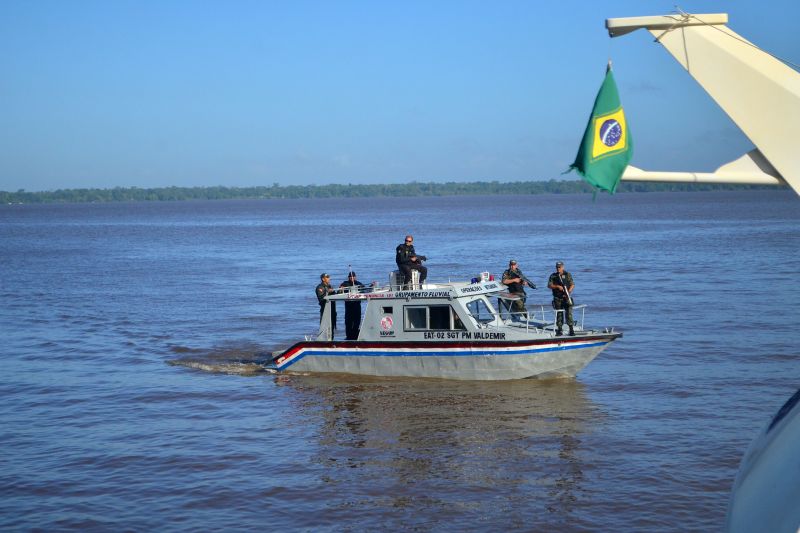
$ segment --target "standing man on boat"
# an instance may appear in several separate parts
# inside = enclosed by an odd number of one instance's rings
[[[359,335],[361,316],[361,299],[345,300],[345,318],[346,340],[357,340]],[[348,274],[348,279],[340,284],[339,289],[346,291],[349,290],[353,292],[363,292],[364,286],[361,282],[357,281],[356,273],[351,270]]]
[[[574,283],[571,274],[565,271],[563,262],[559,261],[556,264],[556,271],[550,275],[548,282],[548,288],[552,289],[553,297],[553,307],[556,311],[556,325],[557,327],[556,336],[563,336],[562,329],[565,314],[569,330],[569,335],[574,336],[572,309],[574,303],[571,297],[571,294],[574,288]]]
[[[396,264],[403,275],[405,284],[410,285],[412,278],[412,271],[416,270],[420,272],[419,284],[423,284],[427,276],[427,267],[422,265],[422,261],[428,260],[425,256],[418,256],[413,245],[413,236],[407,234],[404,242],[396,247]]]
[[[316,287],[315,291],[320,308],[320,321],[321,323],[326,303],[325,297],[335,292],[330,283],[330,276],[326,273],[322,273],[320,276],[321,282]],[[331,340],[333,337],[333,333],[336,328],[336,305],[334,301],[330,301],[331,309]]]
[[[501,282],[508,287],[508,292],[519,297],[520,299],[512,301],[510,309],[512,315],[512,319],[527,318],[525,303],[526,301],[526,293],[523,286],[527,285],[534,289],[536,288],[525,276],[518,267],[518,262],[514,259],[509,260],[509,267],[503,273]]]

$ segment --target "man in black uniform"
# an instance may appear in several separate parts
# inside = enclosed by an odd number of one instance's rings
[[[346,340],[357,340],[359,334],[361,318],[361,299],[345,300],[345,316]],[[340,284],[339,288],[346,291],[349,290],[353,292],[363,292],[364,286],[361,282],[357,281],[355,272],[352,271],[348,273],[348,279]],[[349,289],[354,286],[356,289]]]
[[[320,274],[321,283],[317,285],[315,291],[320,308],[320,320],[321,322],[326,302],[325,298],[326,296],[335,292],[330,283],[330,276],[325,273]],[[336,320],[337,316],[336,311],[336,305],[334,301],[331,301],[331,340],[333,337],[333,333],[336,328]]]
[[[556,264],[556,272],[552,273],[549,279],[548,286],[552,291],[553,295],[553,307],[557,310],[556,325],[557,327],[556,336],[561,336],[564,317],[566,314],[566,320],[569,327],[569,335],[574,336],[573,320],[572,313],[573,302],[571,296],[574,287],[574,283],[571,274],[565,271],[563,262],[559,261]]]
[[[419,284],[423,284],[427,276],[427,268],[422,265],[422,261],[428,260],[425,256],[418,256],[415,251],[413,244],[413,237],[410,235],[406,235],[404,243],[397,246],[396,251],[396,262],[399,269],[403,275],[405,284],[410,285],[412,278],[412,271],[416,270],[420,272]]]
[[[509,263],[509,268],[503,273],[501,282],[508,287],[508,292],[521,298],[518,300],[514,300],[511,305],[512,320],[517,320],[527,317],[525,304],[526,298],[526,294],[524,288],[526,284],[535,289],[536,287],[530,283],[518,267],[517,261],[513,259]]]

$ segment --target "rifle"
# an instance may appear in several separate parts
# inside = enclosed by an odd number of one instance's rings
[[[524,283],[528,284],[529,287],[535,290],[537,289],[536,285],[528,279],[525,275],[520,272],[519,272],[518,276],[521,280]]]
[[[569,292],[568,287],[567,288],[560,273],[557,273],[558,275],[559,280],[563,289],[563,290],[567,296],[567,299],[570,306],[574,305],[574,303]]]

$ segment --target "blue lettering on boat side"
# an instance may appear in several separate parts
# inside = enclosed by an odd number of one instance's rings
[[[423,299],[432,298],[447,298],[451,295],[450,291],[402,291],[394,294],[395,299],[396,298]]]
[[[473,286],[471,287],[465,287],[459,290],[463,293],[466,293],[479,292],[484,289],[480,286]]]

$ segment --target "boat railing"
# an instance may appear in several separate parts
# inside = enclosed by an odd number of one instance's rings
[[[527,332],[532,331],[538,333],[555,332],[558,315],[566,312],[561,309],[553,309],[551,305],[543,304],[525,306],[527,311],[507,311],[490,313],[494,320],[488,321],[475,319],[480,329],[497,329],[510,326],[524,327]],[[586,303],[573,306],[573,316],[574,326],[580,331],[584,330]]]
[[[545,323],[547,327],[555,327],[559,314],[563,315],[567,312],[562,309],[555,309],[545,304],[525,306],[527,310],[532,311],[533,319],[536,320],[537,309],[541,317],[541,322]],[[584,330],[585,314],[587,306],[585,303],[572,306],[573,314],[573,319],[574,325],[580,330]],[[552,316],[552,321],[548,320],[548,316]],[[579,318],[575,316],[579,310]]]
[[[352,287],[341,287],[334,289],[333,293],[334,295],[347,294],[360,294],[383,293],[394,292],[404,290],[421,290],[421,286],[417,284],[410,287],[411,288],[406,289],[401,285],[395,285],[389,284],[381,285],[376,284],[372,285],[366,285],[360,288],[356,286]],[[442,285],[438,284],[435,286],[439,287]]]
[[[470,284],[469,282],[448,280],[444,281],[426,282],[420,285],[419,280],[419,271],[412,271],[413,278],[410,283],[405,284],[400,282],[395,276],[391,276],[388,283],[382,283],[375,281],[362,287],[354,286],[347,286],[334,288],[334,294],[363,294],[392,292],[412,290],[456,289]]]

